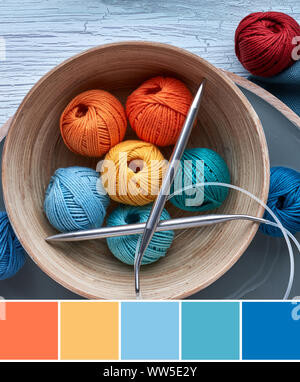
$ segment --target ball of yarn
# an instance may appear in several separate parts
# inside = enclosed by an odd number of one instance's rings
[[[268,207],[273,211],[285,228],[294,234],[300,231],[300,172],[286,167],[271,167],[269,196],[267,203]],[[263,224],[260,226],[260,230],[265,233],[272,236],[282,236],[282,232],[279,228]],[[263,218],[273,221],[274,220],[266,210]]]
[[[58,230],[62,232],[77,230],[97,228],[101,226],[103,222],[106,213],[106,209],[109,203],[109,198],[103,188],[99,173],[92,169],[88,168],[75,166],[75,167],[62,168],[58,169],[52,177],[48,186],[44,203],[44,210],[50,223]]]
[[[280,12],[256,12],[249,15],[242,20],[238,26],[235,35],[235,51],[239,60],[246,69],[252,74],[264,77],[270,77],[279,73],[293,64],[292,51],[296,46],[292,41],[294,37],[300,35],[300,26],[292,17]]]
[[[103,185],[111,199],[124,204],[135,205],[144,205],[153,201],[156,197],[160,188],[165,168],[167,163],[158,148],[149,143],[135,140],[129,140],[120,143],[112,148],[106,155],[101,169]]]
[[[113,211],[107,218],[107,226],[113,226],[147,222],[152,206],[150,205],[140,207],[134,206],[127,206],[121,205]],[[106,238],[110,250],[114,256],[124,263],[131,265],[134,264],[136,250],[141,234],[132,235]],[[156,261],[160,258],[164,256],[171,245],[174,237],[174,231],[164,231],[162,232],[156,232],[153,237],[142,259],[142,264],[149,264]],[[161,215],[161,220],[170,219],[170,216],[165,208]]]
[[[25,262],[25,254],[23,249],[20,243],[15,234],[7,216],[6,212],[1,211],[0,214],[0,280],[4,280],[13,276],[22,268]]]
[[[74,152],[81,155],[91,157],[99,157],[107,153],[110,148],[122,141],[125,135],[127,124],[125,111],[121,103],[111,94],[103,90],[90,90],[77,95],[67,106],[63,112],[60,119],[60,129],[63,140],[69,149]]]
[[[175,177],[174,183],[171,188],[171,194],[184,188],[185,187],[190,187],[190,188],[173,196],[170,200],[174,206],[187,211],[204,211],[214,209],[220,206],[226,198],[228,193],[228,189],[224,187],[210,186],[205,186],[203,195],[203,188],[195,189],[191,189],[191,185],[195,185],[196,183],[215,182],[230,183],[230,174],[227,166],[225,162],[219,154],[212,150],[207,148],[193,148],[185,150],[185,151],[181,160],[181,166]]]
[[[173,78],[159,76],[146,81],[129,96],[126,103],[126,111],[130,124],[140,139],[154,144],[160,146],[167,146],[176,143],[178,137],[192,101],[192,96],[185,84],[178,80]]]

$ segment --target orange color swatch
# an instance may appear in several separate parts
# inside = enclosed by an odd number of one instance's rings
[[[0,359],[25,360],[52,360],[58,358],[58,304],[55,302],[6,302],[1,302],[2,315],[0,321]]]
[[[61,302],[61,359],[66,360],[115,360],[119,358],[119,306],[117,302],[103,302],[84,301],[80,302]]]

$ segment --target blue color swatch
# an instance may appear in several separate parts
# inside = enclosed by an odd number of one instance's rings
[[[234,360],[239,359],[239,302],[204,302],[182,302],[182,360]]]
[[[300,303],[284,302],[245,302],[242,309],[243,321],[243,359],[255,360],[291,360],[300,359]]]
[[[179,304],[176,302],[125,302],[121,304],[121,359],[126,360],[179,360]]]

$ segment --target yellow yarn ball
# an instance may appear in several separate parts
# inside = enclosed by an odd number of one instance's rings
[[[101,168],[102,183],[110,198],[120,203],[132,205],[144,205],[153,201],[156,197],[159,191],[164,173],[166,169],[167,162],[157,147],[150,143],[134,140],[128,140],[120,143],[113,147],[106,155]]]

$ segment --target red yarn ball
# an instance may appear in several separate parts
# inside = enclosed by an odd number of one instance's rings
[[[257,12],[249,15],[242,20],[236,29],[235,38],[235,51],[239,60],[246,69],[252,74],[264,77],[270,77],[279,73],[293,64],[292,51],[296,45],[291,42],[295,36],[300,36],[300,26],[292,17],[280,12]]]

